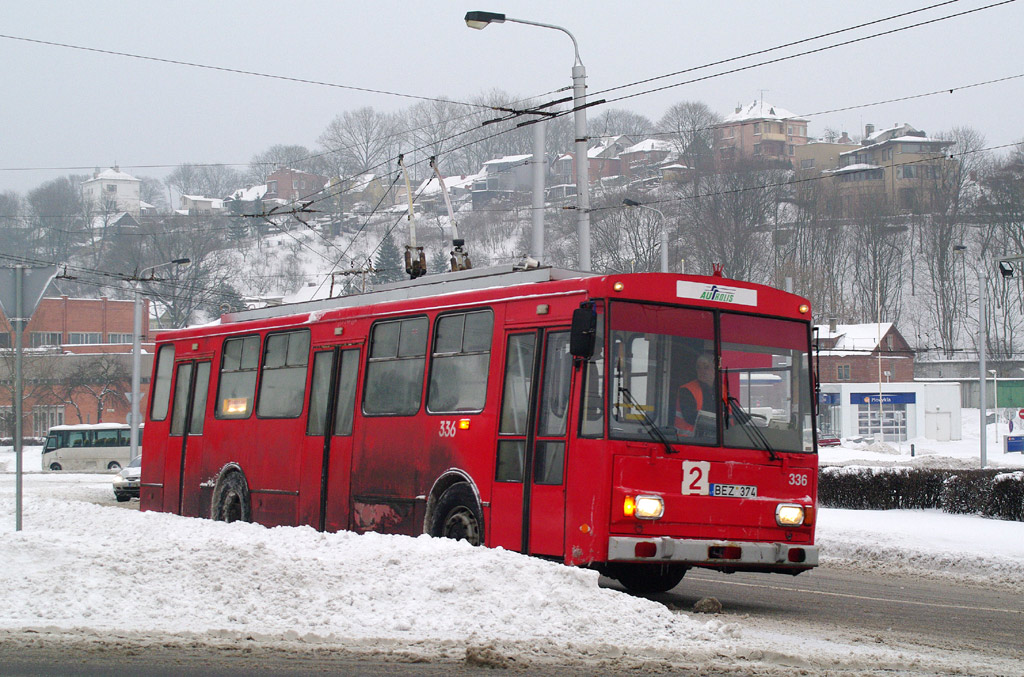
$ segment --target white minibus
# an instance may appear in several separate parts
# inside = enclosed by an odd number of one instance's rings
[[[64,425],[54,426],[49,430],[45,446],[42,453],[42,470],[47,471],[90,471],[94,472],[117,471],[128,464],[131,459],[130,442],[130,427],[124,423],[101,423],[97,424]],[[139,438],[141,441],[141,425]]]

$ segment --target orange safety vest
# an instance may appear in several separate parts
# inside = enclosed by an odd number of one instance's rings
[[[680,404],[681,400],[680,396],[684,390],[689,392],[693,397],[696,407],[696,412],[702,411],[703,405],[703,390],[697,380],[694,380],[681,387],[677,398],[675,418],[675,427],[688,436],[692,436],[695,431],[696,416],[693,423],[687,422],[681,414]]]

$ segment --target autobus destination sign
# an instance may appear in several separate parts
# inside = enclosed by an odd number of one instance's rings
[[[751,306],[757,306],[757,290],[748,289],[718,284],[699,283],[684,281],[677,281],[677,297]]]

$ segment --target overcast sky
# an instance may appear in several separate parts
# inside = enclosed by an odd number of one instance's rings
[[[464,25],[466,10],[504,11],[509,17],[562,25],[576,35],[594,98],[614,98],[989,5],[999,0],[960,0],[923,12],[750,59],[604,94],[599,91],[936,4],[937,0],[870,2],[789,1],[769,4],[735,0],[710,2],[510,1],[477,2],[205,1],[0,1],[0,84],[0,190],[26,191],[55,176],[115,164],[137,176],[161,176],[182,162],[215,162],[245,165],[254,154],[276,144],[313,145],[330,120],[341,112],[365,106],[394,111],[416,103],[416,99],[162,63],[21,41],[19,37],[412,95],[465,100],[493,87],[527,97],[570,85],[573,54],[568,36],[547,29],[507,23],[475,32]],[[812,137],[828,127],[858,134],[868,122],[881,128],[905,121],[932,134],[960,125],[975,127],[992,147],[1023,140],[1024,78],[914,100],[831,113],[816,113],[1024,74],[1024,1],[1008,4],[870,40],[591,108],[592,117],[609,106],[630,109],[656,120],[675,102],[698,99],[723,115],[758,97],[809,119]]]

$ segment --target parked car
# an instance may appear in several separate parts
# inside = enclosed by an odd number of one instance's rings
[[[133,498],[139,498],[140,494],[141,460],[141,455],[131,460],[128,465],[115,475],[112,482],[114,495],[118,502],[125,502]]]
[[[823,432],[819,430],[817,434],[818,442],[818,447],[833,446],[837,446],[841,445],[841,440],[838,436],[831,433]]]

